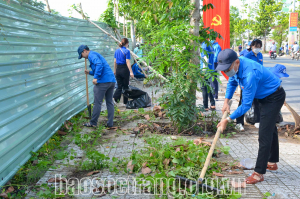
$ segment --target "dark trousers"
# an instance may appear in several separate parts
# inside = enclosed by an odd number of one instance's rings
[[[213,94],[212,92],[214,98],[217,99],[218,99],[218,82],[216,78],[218,77],[216,76],[214,76],[214,81],[210,81],[212,82],[210,84],[213,90]],[[218,65],[218,63],[214,63],[214,69],[216,69]]]
[[[260,107],[260,115],[259,138],[259,147],[257,160],[256,165],[254,171],[261,174],[265,174],[268,161],[269,162],[279,162],[279,149],[278,134],[276,124],[276,120],[285,100],[286,94],[283,88],[281,86],[277,91],[267,97],[263,99],[258,100]]]
[[[259,123],[260,121],[260,111],[258,99],[254,99],[253,101],[254,107],[254,113],[255,119],[255,123]],[[241,116],[236,119],[236,123],[238,124],[242,124],[244,127],[244,115]],[[239,106],[242,104],[242,91],[241,89],[240,97]]]
[[[93,89],[94,93],[94,104],[93,109],[92,118],[89,122],[93,125],[97,125],[98,119],[100,115],[102,103],[105,95],[105,99],[108,113],[108,120],[107,125],[111,127],[112,125],[113,127],[114,110],[113,95],[115,84],[116,83],[109,82],[107,83],[99,83],[95,85]]]
[[[209,108],[208,107],[208,99],[209,97],[210,101],[211,106],[215,106],[215,101],[211,91],[212,89],[208,92],[207,86],[203,84],[201,87],[202,91],[203,99],[203,104],[205,109]],[[207,82],[209,86],[210,85],[209,82]]]
[[[136,78],[145,78],[145,75],[143,74],[137,74],[133,76]]]
[[[127,89],[128,89],[130,74],[130,72],[127,66],[128,65],[117,65],[116,74],[116,78],[118,86],[114,94],[113,98],[114,98],[116,102],[119,102],[123,91]],[[128,100],[128,98],[124,96],[123,97],[123,103],[126,104],[127,104]]]

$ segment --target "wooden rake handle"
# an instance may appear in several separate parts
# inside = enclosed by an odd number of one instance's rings
[[[86,73],[86,90],[87,102],[87,106],[89,106],[89,98],[88,85],[88,77]],[[87,59],[85,59],[85,70],[87,70]]]
[[[218,128],[216,133],[212,144],[207,157],[203,168],[202,169],[201,173],[199,177],[201,180],[202,181],[205,175],[209,165],[210,165],[210,161],[214,151],[215,147],[220,135],[223,131],[224,130],[220,127]],[[222,120],[227,118],[228,113],[229,112],[225,111],[222,117]],[[231,99],[228,103],[229,107],[232,105],[232,101]]]

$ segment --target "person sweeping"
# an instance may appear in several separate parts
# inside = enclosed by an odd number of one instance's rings
[[[218,57],[218,66],[216,70],[225,72],[225,74],[229,77],[225,98],[224,105],[222,109],[223,113],[226,111],[231,112],[227,102],[232,98],[237,86],[239,85],[243,91],[242,104],[228,117],[220,122],[217,127],[221,127],[224,131],[228,123],[246,113],[250,108],[255,97],[258,101],[260,108],[259,145],[258,155],[255,168],[253,174],[245,180],[247,184],[254,184],[264,180],[263,174],[266,174],[266,169],[271,170],[278,170],[277,162],[279,162],[279,149],[278,134],[276,124],[277,117],[284,103],[286,95],[285,91],[281,86],[281,80],[268,69],[254,61],[244,57],[238,57],[236,52],[230,49],[226,49],[221,51]]]
[[[92,116],[91,121],[82,125],[89,127],[97,127],[98,118],[99,118],[101,110],[101,106],[104,98],[105,97],[106,104],[108,113],[108,118],[107,127],[112,127],[113,125],[114,111],[113,94],[116,81],[114,74],[112,70],[107,62],[102,55],[96,52],[90,50],[87,45],[82,45],[78,47],[78,52],[79,56],[78,59],[84,58],[89,60],[90,64],[91,71],[85,69],[85,74],[93,75],[94,79],[93,78],[94,89],[93,87],[94,95],[94,104]]]

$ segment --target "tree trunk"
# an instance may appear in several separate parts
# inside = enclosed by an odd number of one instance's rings
[[[131,20],[131,34],[132,44],[132,48],[133,50],[136,46],[136,41],[134,27],[134,20]]]
[[[117,7],[116,5],[117,11],[117,24],[118,28],[120,28],[119,19],[119,13],[118,0],[116,0]]]
[[[115,0],[113,0],[114,8],[114,16],[116,20],[116,7]]]
[[[123,36],[125,36],[125,24],[126,22],[125,17],[125,13],[124,15],[123,18],[124,16],[123,25]]]
[[[200,0],[191,0],[191,6],[192,4],[194,8],[191,12],[191,14],[190,25],[192,26],[190,30],[189,31],[190,34],[195,36],[198,37],[199,37],[199,25],[201,17],[200,14]],[[190,40],[192,47],[193,45],[192,54],[193,55],[191,61],[194,65],[200,67],[200,61],[199,57],[200,53],[200,49],[198,47],[199,45],[197,41],[195,40]],[[192,84],[191,85],[190,92],[196,96],[196,91],[195,87],[197,87],[197,83],[197,81],[196,81],[192,79],[192,80],[194,83]],[[196,105],[196,97],[194,102],[193,103],[195,107]]]
[[[264,39],[264,52],[266,52],[266,32],[265,30]]]
[[[126,23],[126,28],[125,26],[126,30],[126,35],[125,35],[127,39],[128,37],[128,31],[127,20]]]
[[[51,14],[51,10],[49,5],[48,0],[45,0],[49,14],[50,12]]]

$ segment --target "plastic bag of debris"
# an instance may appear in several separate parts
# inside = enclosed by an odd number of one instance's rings
[[[125,90],[123,93],[123,95],[133,100],[128,101],[126,107],[128,109],[136,109],[150,107],[151,105],[151,99],[147,93],[147,92],[141,90],[141,89],[131,86],[129,86],[129,89]]]
[[[260,121],[258,120],[257,119],[256,117],[258,116],[255,114],[254,108],[255,110],[254,104],[252,104],[251,108],[246,112],[245,117],[246,122],[252,125],[253,125],[257,122],[255,121]],[[276,123],[278,123],[283,122],[283,118],[281,113],[280,111],[276,119]]]
[[[147,93],[146,93],[142,95],[137,98],[134,99],[127,102],[126,108],[129,109],[136,109],[150,107],[151,105],[151,99]]]

